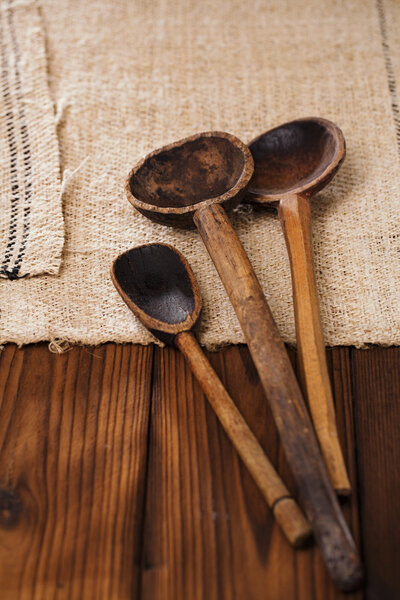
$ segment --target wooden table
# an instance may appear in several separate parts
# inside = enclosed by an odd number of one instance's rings
[[[334,591],[315,547],[295,552],[284,539],[250,477],[236,455],[181,356],[174,349],[108,344],[97,348],[77,347],[62,355],[53,355],[45,344],[18,349],[9,344],[0,355],[0,599],[97,598],[163,600],[326,600],[344,598],[384,600],[400,598],[400,348],[362,350],[338,348],[328,351],[339,427],[354,492],[344,510],[361,551],[367,575],[365,591],[345,597]],[[259,381],[246,348],[238,345],[210,355],[211,361],[267,452],[290,487],[291,479]]]

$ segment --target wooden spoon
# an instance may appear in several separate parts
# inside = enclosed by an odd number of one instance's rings
[[[113,282],[124,301],[145,326],[159,339],[166,343],[175,345],[182,351],[224,429],[258,486],[290,543],[297,547],[303,544],[311,535],[311,529],[302,513],[267,457],[199,346],[191,330],[198,324],[201,307],[201,298],[194,276],[186,259],[173,247],[163,244],[150,244],[131,249],[118,257],[113,264],[111,273]]]
[[[136,208],[152,220],[173,226],[189,227],[193,221],[198,229],[224,284],[244,333],[251,354],[270,404],[286,455],[303,501],[305,511],[314,531],[332,578],[341,589],[353,589],[360,583],[361,569],[355,546],[329,481],[311,422],[288,356],[259,283],[246,254],[228,218],[224,208],[231,208],[240,202],[253,173],[253,159],[247,146],[236,137],[222,132],[208,132],[198,134],[172,144],[151,153],[134,167],[127,178],[126,187],[127,197]]]
[[[308,118],[290,122],[258,136],[249,144],[255,163],[255,171],[249,186],[247,199],[254,203],[277,205],[289,255],[291,267],[297,340],[299,352],[301,380],[308,399],[311,414],[315,429],[333,486],[339,494],[348,495],[351,490],[337,432],[333,400],[327,366],[319,313],[318,300],[313,267],[312,252],[310,208],[309,198],[326,185],[334,176],[345,156],[345,144],[342,132],[333,122],[319,118]]]

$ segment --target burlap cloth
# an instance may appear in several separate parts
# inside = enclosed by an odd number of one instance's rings
[[[57,271],[60,219],[50,211],[61,204],[54,159],[58,159],[57,146],[50,132],[57,124],[65,234],[61,266],[57,274],[0,281],[1,340],[21,343],[57,339],[93,344],[109,341],[146,343],[153,340],[124,305],[110,281],[109,270],[113,258],[128,247],[157,240],[173,244],[186,255],[198,279],[204,302],[201,341],[209,347],[244,341],[234,312],[197,232],[185,232],[154,225],[134,210],[124,196],[123,181],[131,166],[148,151],[197,131],[215,129],[230,131],[245,141],[277,124],[303,116],[322,116],[337,122],[346,136],[348,156],[333,183],[313,200],[313,226],[316,273],[326,344],[400,344],[400,185],[399,162],[400,127],[397,83],[400,79],[400,3],[387,0],[348,0],[344,2],[313,0],[254,0],[250,4],[239,0],[117,1],[44,0],[11,2],[2,0],[2,7],[13,14],[19,46],[31,43],[31,53],[24,58],[40,71],[44,54],[36,45],[38,33],[47,56],[48,83],[55,109],[35,119],[22,100],[30,139],[40,139],[49,151],[32,158],[32,168],[40,172],[43,191],[37,191],[33,204],[46,200],[47,225],[51,226],[41,249],[50,247],[47,263],[35,270],[29,266],[18,274]],[[279,221],[275,215],[257,214],[246,208],[233,215],[233,222],[260,279],[285,341],[295,342],[289,265]],[[47,111],[47,99],[33,78],[32,87],[43,113]],[[9,37],[9,18],[3,16],[3,25]],[[49,174],[40,171],[46,161]],[[23,177],[23,160],[18,175]]]
[[[60,265],[64,236],[60,191],[60,174],[58,148],[53,103],[49,92],[44,34],[39,14],[33,4],[13,3],[9,0],[0,0],[0,55],[1,63],[0,86],[0,276],[10,279],[43,273],[57,274]]]

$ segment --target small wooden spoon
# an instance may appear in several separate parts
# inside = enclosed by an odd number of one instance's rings
[[[345,156],[345,144],[342,132],[334,123],[322,118],[308,118],[290,122],[260,135],[249,144],[255,163],[255,171],[249,186],[247,199],[254,203],[277,205],[290,259],[294,302],[296,333],[299,351],[301,380],[308,399],[311,414],[331,481],[337,492],[342,495],[350,494],[350,485],[337,433],[334,408],[319,314],[318,300],[313,267],[312,252],[310,208],[309,198],[328,184],[338,169]]]
[[[311,535],[311,529],[302,513],[267,457],[199,346],[195,337],[191,330],[198,324],[201,307],[201,298],[194,276],[186,259],[173,247],[163,244],[150,244],[131,249],[118,257],[113,264],[111,273],[113,282],[124,301],[145,326],[159,339],[166,343],[175,345],[182,351],[224,429],[258,486],[290,543],[297,547],[303,544]]]
[[[260,285],[247,256],[224,210],[239,204],[253,173],[253,159],[247,146],[236,137],[224,132],[207,132],[195,135],[152,152],[134,167],[127,178],[126,187],[127,197],[136,208],[150,219],[169,225],[188,227],[194,222],[218,271],[240,323],[279,431],[287,459],[294,475],[305,510],[331,575],[337,586],[342,589],[353,589],[359,585],[361,578],[361,569],[356,549],[329,480],[306,407],[286,350]]]

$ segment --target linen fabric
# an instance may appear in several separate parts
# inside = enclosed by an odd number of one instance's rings
[[[61,198],[58,146],[55,117],[48,84],[47,61],[44,33],[38,8],[33,2],[24,3],[1,0],[0,5],[0,57],[1,63],[0,86],[0,277],[12,279],[46,273],[57,274],[60,266],[64,235]]]
[[[124,180],[130,169],[146,152],[199,131],[218,130],[231,132],[246,142],[262,132],[287,121],[305,116],[321,116],[336,122],[345,134],[348,155],[333,182],[312,200],[313,236],[316,276],[325,340],[328,345],[400,344],[400,126],[398,97],[400,74],[399,4],[394,1],[254,0],[250,5],[239,0],[117,1],[42,0],[23,3],[6,1],[6,8],[15,16],[28,9],[40,16],[41,37],[45,39],[48,79],[57,125],[65,235],[61,265],[57,274],[60,240],[60,220],[48,217],[59,201],[55,162],[58,158],[56,140],[44,143],[48,152],[31,161],[40,173],[46,161],[51,173],[47,179],[48,224],[53,223],[55,244],[46,264],[35,270],[52,274],[0,282],[0,339],[20,344],[42,340],[65,340],[72,343],[98,344],[106,341],[147,343],[154,340],[124,304],[110,280],[110,264],[118,254],[135,245],[160,241],[174,245],[186,256],[198,280],[204,304],[200,341],[209,348],[245,341],[236,317],[199,234],[154,224],[134,210],[124,195]],[[289,263],[278,215],[242,206],[232,214],[232,221],[259,278],[285,342],[295,343],[295,335]],[[32,44],[30,61],[40,69],[42,55],[33,43],[40,20],[25,23],[25,36],[18,35],[19,44]],[[26,119],[33,138],[42,125],[29,116],[26,103]]]

